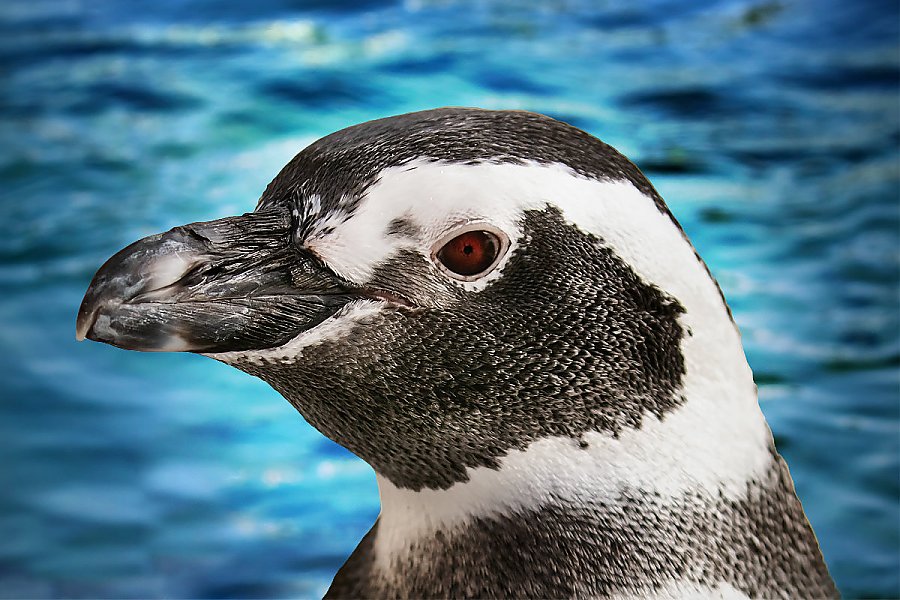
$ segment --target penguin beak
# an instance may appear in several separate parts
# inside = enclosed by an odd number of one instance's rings
[[[357,296],[330,270],[291,242],[289,217],[283,213],[263,212],[182,226],[135,242],[110,258],[96,273],[84,297],[77,317],[76,336],[80,341],[87,338],[130,350],[153,351],[184,351],[209,353],[267,348],[282,345],[306,329],[316,326]]]

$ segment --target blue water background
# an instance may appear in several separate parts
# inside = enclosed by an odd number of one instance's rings
[[[297,150],[325,133],[372,118],[443,105],[530,109],[556,116],[597,135],[634,159],[653,180],[722,285],[741,329],[764,409],[839,587],[846,596],[900,597],[900,406],[898,286],[900,240],[898,87],[900,8],[891,2],[756,2],[740,0],[626,3],[409,1],[405,3],[262,0],[243,3],[103,0],[5,0],[0,8],[0,595],[4,597],[317,597],[378,513],[377,492],[371,469],[312,429],[281,397],[257,380],[200,356],[132,353],[74,340],[74,316],[94,270],[115,251],[140,237],[180,224],[250,211],[265,185]]]

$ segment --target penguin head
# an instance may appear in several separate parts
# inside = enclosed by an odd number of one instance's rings
[[[398,488],[449,488],[480,466],[496,470],[505,456],[546,438],[565,440],[575,450],[589,447],[595,434],[614,441],[679,411],[697,395],[713,409],[697,434],[740,439],[740,412],[724,420],[716,417],[730,406],[727,398],[715,398],[725,381],[755,393],[736,331],[718,287],[657,192],[634,165],[611,147],[570,125],[530,112],[441,109],[368,122],[327,136],[300,152],[267,187],[253,214],[187,225],[136,242],[111,258],[96,274],[78,315],[78,335],[130,349],[199,352],[266,380],[298,409],[312,425],[371,464],[377,473]]]

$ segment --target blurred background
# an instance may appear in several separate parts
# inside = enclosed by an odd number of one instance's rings
[[[379,512],[372,470],[308,426],[283,399],[259,381],[200,356],[131,353],[74,340],[75,312],[92,274],[106,258],[133,240],[180,224],[247,212],[282,164],[315,138],[359,121],[442,105],[529,109],[561,118],[610,142],[637,162],[659,189],[724,288],[743,335],[765,412],[839,587],[847,597],[900,597],[900,308],[897,303],[900,274],[900,9],[897,2],[703,0],[631,2],[289,1],[4,0],[0,9],[0,528],[0,597],[317,597]]]

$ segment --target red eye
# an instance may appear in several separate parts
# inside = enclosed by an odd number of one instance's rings
[[[501,243],[497,236],[491,232],[480,230],[475,230],[460,234],[445,244],[436,254],[437,259],[452,273],[465,277],[476,275],[488,270],[494,263],[500,251]]]

